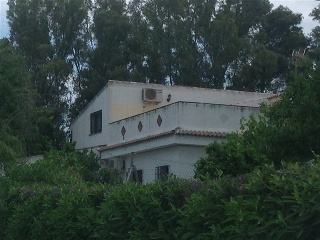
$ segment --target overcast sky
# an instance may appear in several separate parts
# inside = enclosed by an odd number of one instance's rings
[[[302,22],[302,27],[304,28],[304,32],[306,33],[310,33],[311,29],[315,27],[317,23],[312,21],[312,18],[308,16],[312,9],[316,7],[320,2],[318,2],[314,0],[269,0],[274,6],[275,7],[282,5],[286,6],[294,12],[297,12],[302,13],[304,18]],[[6,11],[8,8],[7,4],[7,0],[0,0],[0,38],[9,36],[9,31],[6,18]]]
[[[315,7],[317,7],[320,2],[314,1],[316,0],[268,0],[275,6],[273,7],[277,7],[280,5],[286,6],[294,12],[297,13],[302,13],[303,15],[302,26],[304,30],[305,33],[310,33],[311,29],[315,27],[317,24],[317,22],[314,22],[311,17],[308,16]]]
[[[8,35],[8,28],[6,18],[7,2],[7,0],[0,0],[0,38],[1,38]]]

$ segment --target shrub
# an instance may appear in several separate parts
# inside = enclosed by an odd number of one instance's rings
[[[102,239],[176,239],[176,229],[179,219],[178,210],[184,205],[186,200],[192,193],[200,188],[201,184],[198,182],[186,180],[170,179],[165,182],[157,182],[153,184],[147,185],[126,184],[119,187],[115,187],[112,192],[106,194],[105,201],[101,204],[101,208],[97,215],[95,237]]]
[[[180,213],[181,215],[180,226],[178,230],[178,235],[179,239],[318,239],[320,236],[320,219],[319,215],[320,207],[320,180],[319,176],[320,170],[320,160],[318,156],[316,161],[312,161],[302,165],[297,163],[282,163],[282,170],[278,170],[272,165],[265,165],[255,170],[244,177],[233,178],[227,177],[223,177],[217,180],[203,192],[193,195]]]
[[[283,163],[280,171],[273,165],[264,165],[256,169],[251,173],[235,177],[223,176],[213,181],[209,181],[205,183],[193,180],[183,180],[171,178],[165,181],[147,185],[137,185],[132,183],[114,186],[110,186],[103,184],[79,184],[75,186],[67,185],[63,188],[55,188],[49,185],[39,184],[27,187],[19,187],[19,182],[11,185],[5,180],[1,182],[1,192],[0,205],[1,217],[6,217],[5,221],[1,220],[1,232],[3,239],[51,239],[55,238],[82,239],[216,239],[320,239],[320,157],[312,161],[304,164],[292,163]]]
[[[248,142],[247,138],[240,136],[236,133],[232,133],[227,136],[227,141],[221,143],[215,142],[207,146],[206,147],[206,152],[208,156],[202,158],[196,162],[195,167],[195,178],[201,179],[201,180],[218,178],[225,174],[234,176],[250,172],[255,167],[262,164],[267,162],[266,156],[262,154],[259,155],[259,153],[256,148],[253,148],[253,145]]]
[[[82,226],[85,222],[92,222],[90,218],[95,214],[95,209],[103,200],[104,193],[111,187],[106,184],[99,184],[99,165],[98,158],[91,152],[79,152],[74,149],[74,144],[66,144],[62,151],[53,150],[46,154],[44,158],[33,164],[12,165],[7,171],[5,177],[0,177],[0,234],[4,236],[8,235],[8,239],[22,239],[26,238],[37,239],[41,239],[46,238],[51,239],[58,234],[69,236],[76,239],[80,236],[90,235],[89,231],[86,225]],[[107,183],[114,179],[105,179],[103,183]],[[120,176],[114,173],[113,178],[115,179]]]

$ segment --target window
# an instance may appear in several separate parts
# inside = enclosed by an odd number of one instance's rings
[[[133,181],[137,183],[142,184],[143,182],[143,171],[141,170],[135,170],[133,173]]]
[[[91,134],[100,133],[102,130],[102,110],[95,112],[90,114],[90,132]]]
[[[155,177],[156,179],[160,179],[161,180],[166,179],[166,178],[169,173],[169,165],[163,165],[165,166],[160,166],[155,168]]]

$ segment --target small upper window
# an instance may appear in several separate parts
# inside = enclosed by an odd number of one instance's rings
[[[156,179],[160,179],[161,180],[166,179],[166,178],[169,173],[169,165],[166,165],[162,166],[156,167],[155,172],[155,177]]]
[[[90,132],[91,134],[100,133],[102,130],[102,110],[95,112],[90,114]]]

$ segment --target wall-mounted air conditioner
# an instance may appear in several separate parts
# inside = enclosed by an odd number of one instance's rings
[[[145,102],[149,102],[158,103],[162,102],[163,98],[162,91],[162,89],[158,89],[144,88],[146,89],[142,89],[142,101]]]

